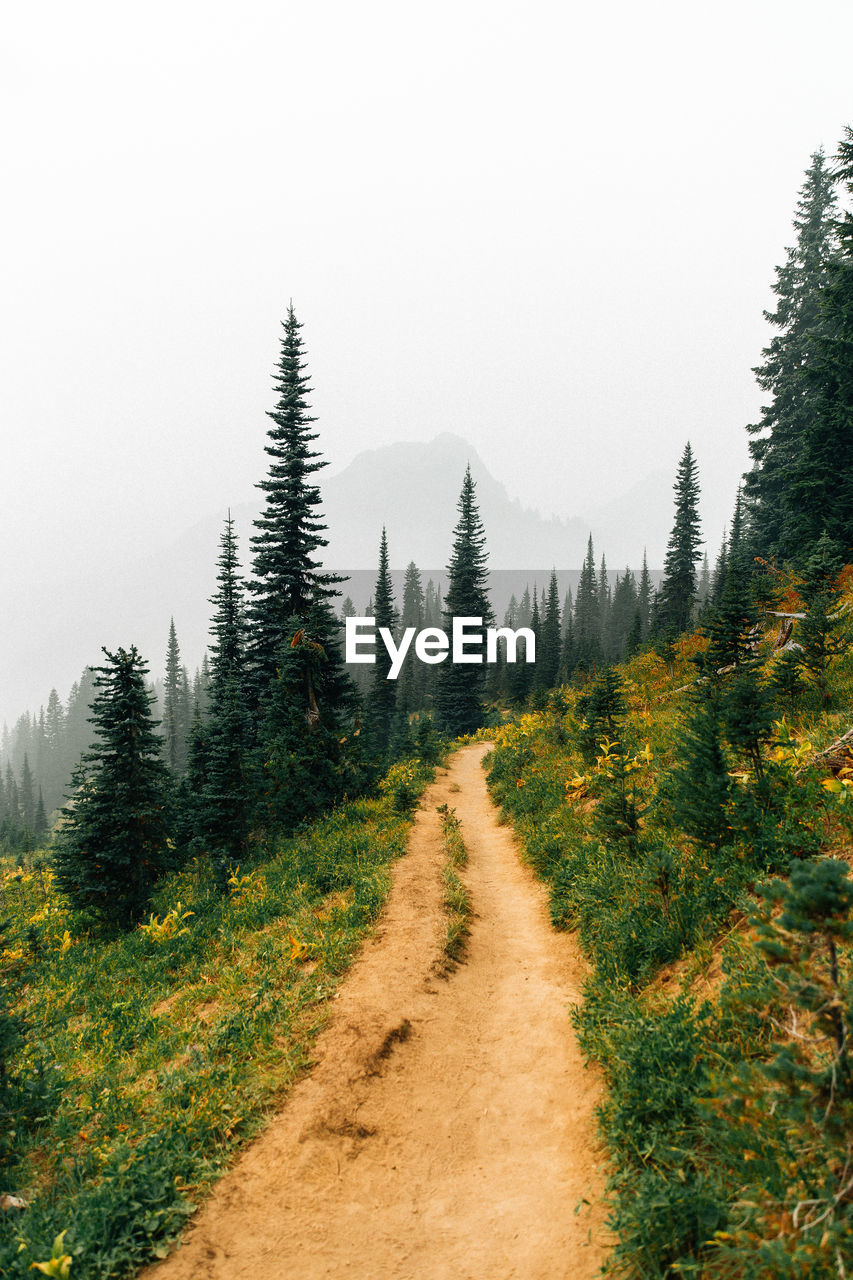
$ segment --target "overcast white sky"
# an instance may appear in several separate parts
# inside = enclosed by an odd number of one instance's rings
[[[612,3],[330,3],[35,3],[7,8],[0,57],[0,102],[4,131],[0,522],[5,603],[24,629],[50,626],[27,609],[27,583],[114,562],[226,505],[247,500],[265,469],[263,446],[280,319],[291,296],[305,328],[323,451],[337,471],[364,447],[452,430],[470,439],[494,474],[524,503],[569,516],[660,466],[674,469],[686,438],[693,441],[708,498],[709,538],[715,546],[746,457],[744,426],[761,404],[751,371],[769,334],[761,313],[790,232],[793,204],[812,150],[833,149],[853,113],[853,7],[848,0]]]

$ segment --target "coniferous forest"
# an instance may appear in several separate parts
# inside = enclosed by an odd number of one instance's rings
[[[391,565],[407,561],[406,529],[376,527],[376,575],[370,603],[353,603],[344,577],[325,562],[322,425],[314,420],[308,342],[292,304],[282,323],[266,437],[261,509],[248,547],[240,546],[230,513],[220,534],[206,658],[191,676],[172,621],[161,656],[105,647],[63,701],[56,692],[4,734],[0,775],[0,966],[0,1273],[117,1278],[166,1253],[194,1206],[308,1062],[323,1007],[383,908],[393,861],[403,853],[421,792],[460,739],[494,742],[487,760],[490,788],[548,894],[553,927],[576,934],[590,971],[574,1021],[582,1050],[606,1078],[599,1126],[607,1154],[611,1275],[838,1278],[853,1274],[853,362],[853,131],[847,129],[835,155],[813,154],[794,211],[794,239],[775,275],[768,338],[755,374],[767,403],[747,430],[750,456],[721,545],[709,547],[700,522],[701,462],[686,439],[673,460],[672,527],[663,565],[649,569],[639,528],[635,566],[615,569],[590,539],[575,591],[560,596],[556,568],[496,615],[489,589],[489,541],[470,468],[461,476],[442,592],[411,559],[397,599]],[[497,632],[493,662],[424,659],[412,638],[392,679],[393,651],[377,640],[452,631],[455,619],[476,619],[470,647],[486,654],[488,629]],[[347,619],[372,618],[374,662],[347,661]]]

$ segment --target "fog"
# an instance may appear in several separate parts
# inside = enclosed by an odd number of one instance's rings
[[[4,179],[0,511],[4,589],[0,639],[0,722],[45,698],[61,664],[50,656],[50,594],[66,600],[77,576],[110,575],[222,507],[248,502],[265,469],[264,438],[280,321],[291,297],[305,328],[321,447],[337,472],[363,449],[452,431],[471,441],[490,470],[522,504],[567,518],[601,504],[647,474],[674,467],[688,437],[699,461],[707,535],[714,553],[747,457],[745,428],[762,402],[751,372],[770,333],[762,317],[810,152],[834,147],[852,115],[849,66],[853,12],[848,2],[601,5],[480,3],[409,5],[365,4],[20,4],[6,14],[0,60]],[[38,673],[17,669],[22,640],[40,653]]]

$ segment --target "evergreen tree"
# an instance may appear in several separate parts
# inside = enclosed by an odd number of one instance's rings
[[[380,754],[387,753],[389,746],[397,695],[396,683],[389,679],[391,658],[385,645],[378,641],[376,649],[376,660],[371,670],[371,686],[368,706],[371,737],[374,745]],[[398,617],[394,602],[393,587],[389,566],[386,529],[383,525],[380,542],[378,575],[374,595],[374,615],[378,636],[380,628],[384,628],[396,637]]]
[[[716,607],[721,604],[726,580],[728,560],[728,543],[726,530],[724,529],[712,579],[709,601],[712,606]]]
[[[255,523],[254,550],[249,662],[252,691],[251,711],[258,731],[258,758],[263,804],[268,817],[290,827],[301,813],[316,812],[339,797],[352,781],[340,749],[342,741],[351,742],[349,720],[355,694],[340,653],[340,627],[330,603],[342,578],[319,571],[316,555],[327,544],[319,511],[320,495],[313,478],[325,463],[311,446],[316,439],[307,398],[310,390],[299,325],[291,305],[285,323],[275,384],[278,395],[266,450],[271,460],[267,478],[258,485],[265,494],[264,510]]]
[[[410,646],[397,681],[397,707],[398,731],[408,727],[409,716],[427,706],[427,685],[428,673],[432,670],[415,657],[414,646]],[[425,627],[425,596],[420,573],[413,561],[406,568],[404,580],[401,631],[411,626],[418,632]]]
[[[711,675],[721,669],[740,666],[752,659],[751,638],[758,619],[742,557],[738,554],[728,559],[720,603],[709,610],[704,627],[710,643],[703,663]]]
[[[681,459],[674,488],[676,498],[674,523],[665,560],[663,580],[654,613],[654,629],[659,634],[679,635],[689,628],[696,595],[696,564],[701,555],[698,506],[699,490],[696,466],[691,446],[688,441]]]
[[[19,787],[19,798],[23,825],[28,832],[32,833],[34,828],[36,803],[35,798],[33,777],[29,762],[28,756],[25,752],[21,770],[21,779]]]
[[[22,824],[22,817],[20,808],[18,787],[12,771],[11,763],[7,761],[5,781],[5,797],[7,821],[10,827],[19,828]]]
[[[328,600],[335,595],[335,585],[343,579],[319,572],[317,555],[327,544],[320,514],[320,495],[314,476],[326,463],[312,446],[318,435],[310,429],[315,420],[309,412],[310,387],[299,324],[291,304],[287,315],[274,384],[278,398],[274,409],[268,412],[272,425],[265,450],[270,459],[268,477],[257,485],[265,495],[264,509],[255,522],[256,534],[252,539],[255,581],[250,584],[254,599],[251,611],[251,660],[257,679],[258,696],[263,697],[269,680],[275,676],[279,648],[293,637],[292,618],[304,625],[313,614],[313,640],[326,650],[328,661],[334,663]]]
[[[797,635],[801,648],[800,660],[803,668],[809,672],[823,702],[828,704],[829,694],[827,679],[830,663],[847,649],[848,643],[842,632],[842,623],[846,621],[839,608],[841,594],[837,579],[843,564],[843,557],[837,546],[825,532],[817,543],[805,566],[803,586],[799,589],[807,607],[806,615],[799,625]]]
[[[822,151],[814,153],[798,202],[794,222],[797,242],[787,250],[786,262],[777,269],[773,290],[777,300],[775,310],[763,313],[776,332],[763,352],[763,363],[754,370],[760,388],[771,396],[758,422],[746,428],[752,437],[749,447],[754,466],[745,478],[745,494],[751,518],[751,533],[756,552],[763,556],[777,555],[784,560],[796,558],[800,550],[800,520],[794,486],[810,425],[817,416],[821,388],[808,376],[819,361],[818,341],[829,321],[821,302],[830,266],[837,252],[837,238],[834,228],[836,197],[832,177]]]
[[[176,776],[182,772],[185,764],[186,744],[182,732],[183,715],[181,706],[182,672],[179,647],[173,617],[170,622],[166,659],[163,705],[163,731],[165,760],[172,774]]]
[[[642,569],[638,589],[638,606],[640,613],[643,642],[648,638],[651,616],[652,587],[650,574],[648,569],[646,549],[644,547]]]
[[[574,632],[574,643],[575,665],[588,672],[592,671],[602,662],[600,601],[594,557],[593,541],[590,534],[585,560],[581,572],[575,603]]]
[[[507,663],[505,680],[507,696],[512,703],[519,706],[525,703],[533,687],[535,675],[535,664],[527,664],[525,648],[524,661],[517,660],[512,664]],[[534,617],[534,610],[531,606],[531,596],[528,583],[526,584],[521,601],[515,604],[512,622],[505,620],[504,625],[517,629],[524,627],[533,629]],[[513,595],[511,605],[516,600]]]
[[[620,662],[625,655],[628,639],[635,619],[638,615],[638,595],[637,586],[630,569],[626,568],[624,576],[617,576],[610,613],[607,653],[611,660]],[[638,644],[642,637],[642,625],[641,620]]]
[[[610,615],[612,601],[606,563],[606,556],[602,554],[599,576],[599,612],[601,631],[601,650],[605,661],[612,661],[612,656],[610,649],[610,628],[611,620]]]
[[[730,808],[731,782],[722,744],[721,726],[716,695],[707,685],[697,685],[676,742],[676,764],[667,777],[663,786],[661,800],[670,810],[676,826],[699,845],[716,853],[727,840],[731,830]]]
[[[76,908],[105,923],[127,926],[139,919],[167,863],[168,807],[168,778],[144,680],[147,670],[135,647],[111,653],[104,649],[107,665],[93,669],[95,696],[92,706],[92,722],[99,740],[91,752],[84,755],[73,776],[74,800],[63,812],[63,826],[54,852],[58,883]]]
[[[540,627],[540,635],[537,641],[537,680],[542,688],[549,689],[556,686],[560,667],[561,649],[561,635],[560,608],[556,572],[552,570],[544,614]]]
[[[853,544],[853,210],[848,208],[836,226],[840,252],[828,262],[826,282],[821,295],[821,322],[814,343],[814,358],[803,374],[812,396],[800,447],[793,464],[787,503],[790,513],[790,546],[781,550],[800,563],[824,533],[848,552]],[[848,127],[839,149],[836,177],[846,186],[848,197],[853,195],[853,128]]]
[[[33,834],[37,842],[44,841],[48,835],[49,831],[47,818],[41,786],[39,786],[33,826]]]
[[[240,571],[236,536],[229,511],[221,538],[216,591],[210,602],[215,607],[211,623],[210,698],[206,732],[202,732],[200,725],[195,729],[192,746],[192,772],[204,772],[200,826],[213,855],[223,866],[240,863],[247,852],[250,821],[252,726],[245,700],[246,657],[246,627],[243,580]]]
[[[445,599],[445,617],[448,631],[454,617],[475,617],[483,619],[481,660],[485,658],[485,628],[494,621],[488,593],[488,581],[486,540],[476,501],[475,484],[467,467],[457,508],[459,517],[454,533],[453,549],[448,569],[448,588]],[[483,663],[456,663],[446,659],[442,666],[437,689],[436,706],[440,729],[452,736],[473,732],[482,723],[483,715],[482,695],[485,672]],[[476,655],[477,649],[472,644],[471,653]]]
[[[697,605],[700,613],[708,603],[711,592],[711,576],[707,552],[703,553],[702,565],[697,590]]]

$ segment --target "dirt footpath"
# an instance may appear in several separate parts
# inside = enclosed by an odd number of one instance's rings
[[[593,1130],[599,1080],[582,1065],[566,1009],[577,1000],[583,971],[572,938],[552,932],[544,891],[520,863],[509,828],[499,826],[480,766],[486,746],[461,749],[425,796],[382,919],[335,998],[330,1024],[317,1041],[317,1066],[296,1087],[279,1115],[220,1182],[175,1255],[144,1274],[151,1280],[311,1280],[329,1276],[365,1280],[588,1280],[605,1257],[599,1148]],[[458,813],[470,859],[462,876],[471,894],[474,916],[466,961],[448,977],[436,976],[444,932],[441,823],[435,806],[447,802]]]

